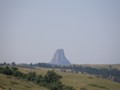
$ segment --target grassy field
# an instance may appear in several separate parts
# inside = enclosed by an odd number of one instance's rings
[[[54,70],[59,74],[63,76],[64,77],[60,80],[66,85],[68,85],[73,87],[77,90],[120,90],[120,83],[117,83],[109,80],[98,78],[97,78],[94,76],[92,76],[87,74],[71,73],[65,72],[61,72],[58,70]],[[51,69],[41,68],[33,69],[23,68],[19,68],[19,70],[25,73],[29,72],[30,71],[34,71],[38,74],[40,74],[45,75],[48,70],[52,70]]]
[[[112,82],[112,81],[99,78],[97,78],[94,76],[83,74],[74,74],[62,73],[60,74],[64,76],[63,77],[62,82],[67,85],[73,86],[73,87],[77,89],[75,90],[80,90],[80,87],[81,89],[82,90],[83,90],[82,88],[86,88],[84,89],[85,90],[85,89],[88,90],[119,90],[120,88],[120,83]]]
[[[40,86],[36,85],[33,83],[23,80],[22,79],[11,76],[7,76],[7,75],[0,74],[0,90],[49,90],[45,88]]]

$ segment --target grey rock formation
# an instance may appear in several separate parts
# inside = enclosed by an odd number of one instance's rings
[[[50,60],[50,64],[59,65],[70,65],[70,64],[69,60],[65,57],[64,50],[62,49],[57,49],[51,61]]]

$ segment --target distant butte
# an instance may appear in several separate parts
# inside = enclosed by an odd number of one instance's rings
[[[67,58],[65,57],[64,50],[62,49],[57,49],[51,61],[50,60],[50,64],[59,65],[64,65],[62,66],[69,65],[71,64]]]

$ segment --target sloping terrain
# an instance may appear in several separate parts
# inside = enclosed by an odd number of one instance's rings
[[[61,71],[57,69],[53,69],[60,75],[64,77],[60,80],[65,84],[73,87],[77,90],[120,90],[120,83],[112,82],[114,81],[104,79],[94,76],[86,74],[75,73],[65,72],[61,72]],[[43,76],[48,70],[52,70],[51,69],[41,68],[33,69],[23,68],[19,68],[19,70],[25,73],[30,71],[34,71],[38,74],[42,74]]]
[[[117,83],[109,80],[98,78],[94,76],[85,74],[79,74],[65,73],[61,73],[62,77],[63,75],[62,82],[65,84],[73,87],[77,90],[119,90],[120,88],[120,83]]]
[[[37,85],[31,82],[30,82],[23,80],[20,78],[15,77],[6,75],[0,74],[0,90],[49,90],[45,88]]]

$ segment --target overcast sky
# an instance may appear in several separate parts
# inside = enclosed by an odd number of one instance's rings
[[[14,61],[17,63],[23,63],[21,62],[27,63],[48,62],[52,59],[54,52],[55,54],[56,49],[63,48],[66,56],[71,63],[78,64],[110,64],[115,63],[120,64],[120,0],[0,0],[0,62],[5,62],[3,61],[10,62]]]

